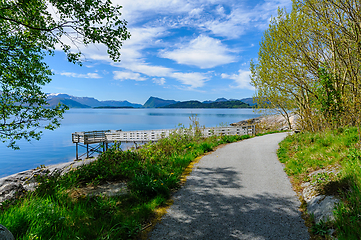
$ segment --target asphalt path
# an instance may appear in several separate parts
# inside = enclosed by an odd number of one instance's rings
[[[282,239],[295,240],[309,239],[309,234],[299,211],[300,203],[281,164],[278,160],[276,153],[278,147],[278,143],[286,137],[288,133],[278,133],[254,138],[227,145],[204,157],[196,164],[184,187],[173,196],[174,203],[149,235],[149,239],[205,239],[209,240],[232,239],[273,239],[278,240]]]

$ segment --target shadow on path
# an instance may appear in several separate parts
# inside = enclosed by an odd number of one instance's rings
[[[272,181],[265,187],[262,181],[258,185],[257,178],[263,179],[262,175],[256,177],[254,172],[240,170],[239,166],[233,166],[226,161],[227,167],[221,167],[222,161],[215,159],[217,152],[196,167],[188,178],[185,186],[174,195],[174,203],[160,222],[149,235],[149,239],[253,239],[278,239],[296,240],[309,239],[309,235],[298,210],[299,202],[291,188],[286,194],[283,189],[288,187],[281,186],[282,190],[278,192],[279,186],[273,187]],[[218,163],[212,167],[212,161]],[[280,179],[274,179],[278,183]],[[248,179],[252,179],[251,183]]]

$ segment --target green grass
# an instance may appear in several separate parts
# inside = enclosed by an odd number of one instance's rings
[[[357,128],[341,128],[337,130],[314,133],[300,133],[289,136],[281,143],[278,151],[278,155],[281,162],[285,164],[285,171],[291,178],[296,189],[301,190],[300,183],[307,181],[317,181],[320,192],[327,195],[336,195],[342,200],[335,210],[336,221],[331,224],[326,224],[336,228],[338,239],[361,239],[361,154],[360,145],[358,137]],[[329,167],[340,168],[340,174],[336,175],[332,174],[320,174],[311,179],[308,176],[311,172]],[[314,225],[312,228],[317,235],[325,235],[324,222],[322,227]]]
[[[187,166],[197,157],[212,150],[218,145],[248,138],[251,136],[230,136],[212,137],[204,139],[196,134],[185,134],[181,131],[176,131],[169,137],[152,144],[148,144],[135,151],[122,151],[116,146],[99,156],[98,160],[83,166],[62,176],[58,174],[38,178],[40,184],[36,191],[28,194],[21,198],[11,202],[4,203],[0,208],[0,223],[6,226],[14,235],[16,239],[132,239],[136,238],[153,217],[155,209],[165,204],[173,191],[180,187],[180,179]],[[83,187],[91,185],[95,186],[106,182],[126,182],[128,187],[128,193],[122,196],[112,197],[96,196],[92,197],[76,193]]]

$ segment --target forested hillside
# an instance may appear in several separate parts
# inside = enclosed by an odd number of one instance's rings
[[[231,101],[224,101],[218,102],[204,103],[197,101],[189,101],[181,102],[165,106],[161,107],[164,108],[251,108],[251,106],[239,100],[233,100]]]

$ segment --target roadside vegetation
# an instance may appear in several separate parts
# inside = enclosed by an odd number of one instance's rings
[[[188,128],[181,127],[169,136],[155,143],[145,145],[135,151],[121,151],[117,145],[99,156],[98,160],[74,170],[62,176],[58,174],[39,176],[38,180],[40,183],[35,192],[30,192],[15,201],[7,202],[0,206],[0,222],[8,228],[18,240],[23,239],[132,239],[138,236],[150,223],[155,216],[155,209],[161,206],[165,206],[172,192],[181,187],[181,177],[187,166],[199,156],[212,150],[218,145],[246,139],[251,136],[217,136],[206,138],[201,137],[198,122],[194,120],[192,125]],[[110,197],[104,196],[90,196],[82,193],[83,187],[94,187],[106,183],[121,183],[126,183],[127,189],[122,195]]]
[[[335,130],[328,130],[323,132],[313,133],[308,132],[290,135],[281,143],[278,151],[278,155],[281,162],[285,164],[285,171],[291,178],[296,190],[300,191],[302,182],[317,181],[318,192],[327,195],[334,195],[341,199],[341,203],[336,208],[334,212],[335,218],[335,222],[322,222],[319,224],[311,224],[311,229],[315,239],[323,239],[328,237],[328,229],[332,228],[336,230],[337,239],[360,239],[361,235],[361,206],[360,202],[361,198],[361,153],[357,127],[348,127]],[[314,179],[309,177],[309,173],[321,169],[326,169],[329,168],[337,169],[339,174],[329,173],[323,173],[321,177]]]

